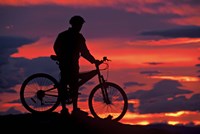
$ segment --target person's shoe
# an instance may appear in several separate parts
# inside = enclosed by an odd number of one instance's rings
[[[70,116],[70,114],[67,108],[62,108],[62,111],[61,109],[60,114],[66,116]]]
[[[113,116],[109,115],[105,118],[103,119],[105,120],[112,120]]]
[[[88,116],[88,112],[86,112],[80,109],[81,108],[77,108],[73,110],[71,114],[73,116]]]

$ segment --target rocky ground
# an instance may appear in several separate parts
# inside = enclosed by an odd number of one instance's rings
[[[158,125],[149,125],[145,126],[137,125],[132,125],[124,124],[110,120],[102,119],[95,119],[89,116],[82,115],[76,116],[68,116],[62,115],[58,113],[51,113],[49,114],[42,114],[38,115],[30,114],[8,115],[0,116],[0,123],[1,131],[5,133],[13,132],[18,133],[27,133],[25,134],[32,133],[63,133],[68,134],[72,133],[95,134],[200,134],[200,127],[188,127],[180,126]]]

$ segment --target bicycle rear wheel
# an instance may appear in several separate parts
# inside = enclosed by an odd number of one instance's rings
[[[58,106],[60,103],[58,95],[58,84],[57,80],[48,74],[42,73],[37,73],[28,77],[22,84],[20,91],[20,99],[22,104],[29,112],[34,113],[40,113],[51,112],[55,110]]]
[[[118,121],[121,119],[122,119],[126,112],[128,107],[128,100],[126,94],[122,88],[116,84],[114,83],[109,82],[105,82],[105,85],[108,96],[110,103],[106,103],[106,102],[103,96],[101,86],[100,84],[95,87],[91,92],[89,96],[89,108],[92,115],[96,118],[100,118],[102,119],[112,116],[112,120]]]

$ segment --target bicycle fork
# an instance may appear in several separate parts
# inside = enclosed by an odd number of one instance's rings
[[[107,88],[108,88],[106,83],[102,75],[100,75],[99,79],[101,87],[102,95],[103,95],[103,99],[106,104],[111,104],[111,100],[109,98]]]

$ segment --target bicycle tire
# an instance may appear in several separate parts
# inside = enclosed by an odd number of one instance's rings
[[[20,99],[22,104],[29,112],[34,113],[45,113],[54,111],[58,106],[60,104],[60,100],[58,92],[58,83],[56,79],[50,75],[49,74],[41,73],[37,73],[35,74],[34,74],[25,79],[25,80],[22,84],[20,91]],[[48,89],[52,89],[53,90],[48,90]],[[44,92],[45,91],[47,92]]]
[[[88,102],[90,111],[93,116],[93,117],[101,119],[109,118],[107,117],[112,116],[112,120],[117,121],[118,121],[121,119],[122,119],[126,112],[128,107],[128,101],[127,96],[123,89],[118,85],[114,83],[110,82],[105,82],[106,87],[108,94],[109,99],[110,97],[111,103],[112,104],[107,104],[105,103],[102,95],[101,86],[100,84],[93,88],[89,96]]]

